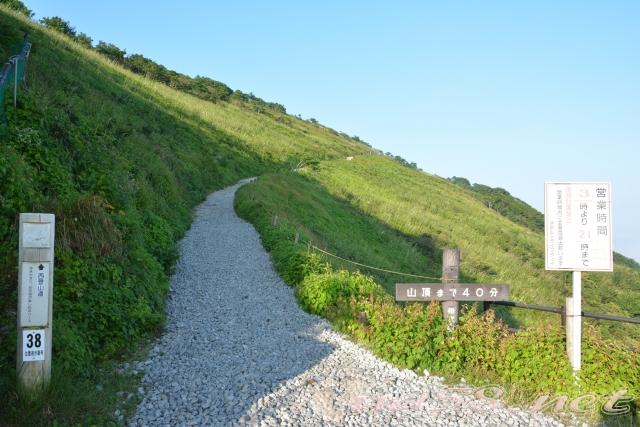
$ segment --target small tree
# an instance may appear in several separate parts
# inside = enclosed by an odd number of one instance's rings
[[[17,0],[0,0],[0,4],[3,4],[12,9],[23,14],[29,18],[32,18],[34,14],[31,10],[26,7],[21,1]]]
[[[75,37],[76,33],[75,28],[70,25],[70,23],[57,16],[47,17],[41,19],[40,23],[49,28],[53,29],[66,35],[71,37]]]
[[[124,63],[126,52],[125,50],[122,50],[115,45],[111,43],[106,43],[100,40],[95,49],[98,52],[110,59],[120,64]]]
[[[77,42],[84,46],[88,48],[92,48],[93,46],[92,45],[93,41],[91,37],[89,37],[86,33],[79,32],[75,38]]]

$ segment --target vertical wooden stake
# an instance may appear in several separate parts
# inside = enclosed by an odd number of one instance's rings
[[[19,236],[19,245],[17,331],[17,366],[18,384],[26,391],[37,391],[49,382],[51,375],[53,281],[54,255],[55,216],[51,214],[24,213],[20,215]]]
[[[278,214],[274,215],[272,223],[273,226],[277,226],[278,220],[278,216],[276,215]]]
[[[446,248],[443,253],[442,284],[453,283],[457,283],[459,279],[460,253],[459,248]],[[459,303],[456,301],[442,301],[442,309],[443,317],[447,322],[447,327],[450,332],[458,324],[459,310]]]
[[[299,239],[300,237],[299,232],[296,232],[295,235],[294,239],[294,243],[297,245],[299,243]]]

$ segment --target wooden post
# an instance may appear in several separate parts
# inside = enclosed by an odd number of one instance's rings
[[[272,224],[274,227],[277,226],[278,220],[278,216],[276,215],[278,214],[274,215],[273,219]]]
[[[453,283],[457,283],[459,278],[460,252],[458,248],[446,248],[443,253],[442,284]],[[458,319],[459,303],[456,301],[442,301],[442,309],[443,317],[447,322],[449,330],[452,330],[454,326],[458,324]]]
[[[300,235],[298,231],[297,233],[296,231],[294,239],[294,244],[296,244],[296,246],[299,242]]]
[[[19,236],[19,245],[17,331],[17,366],[18,384],[26,391],[37,391],[49,382],[51,374],[53,281],[54,255],[55,216],[51,214],[24,213],[20,215]]]

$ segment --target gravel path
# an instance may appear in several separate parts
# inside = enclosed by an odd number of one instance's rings
[[[544,415],[504,407],[495,401],[475,398],[472,391],[443,386],[439,378],[394,368],[332,330],[327,322],[300,309],[291,288],[285,285],[274,270],[256,232],[251,225],[237,217],[233,209],[233,197],[240,183],[209,196],[198,208],[195,221],[180,245],[181,256],[176,268],[167,308],[168,314],[166,331],[150,351],[148,360],[138,364],[145,372],[143,380],[143,399],[129,424],[133,426],[246,425],[382,425],[496,425],[561,425]]]

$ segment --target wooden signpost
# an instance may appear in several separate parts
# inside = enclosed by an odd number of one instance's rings
[[[48,383],[51,375],[53,276],[55,218],[54,214],[24,213],[20,215],[19,234],[18,299],[17,322],[18,331],[17,338],[17,372],[19,384],[27,390],[35,390]]]
[[[509,301],[509,286],[504,284],[464,284],[458,283],[459,275],[460,253],[459,249],[445,249],[443,253],[443,264],[442,283],[413,283],[409,284],[401,283],[396,284],[396,301],[441,301],[443,316],[447,321],[449,330],[458,324],[459,306],[459,301]]]

